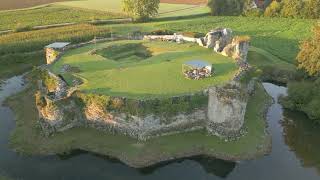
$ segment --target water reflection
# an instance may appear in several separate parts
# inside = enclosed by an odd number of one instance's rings
[[[283,127],[283,131],[285,143],[289,146],[290,150],[293,151],[300,160],[302,165],[309,168],[312,167],[316,168],[320,175],[320,143],[319,139],[320,135],[320,125],[313,122],[309,119],[303,114],[298,112],[294,112],[286,110],[284,113],[284,118],[281,123]]]
[[[226,161],[210,157],[202,156],[197,156],[195,157],[178,159],[170,161],[163,162],[149,167],[144,168],[136,169],[141,175],[150,175],[163,168],[172,164],[178,164],[182,165],[187,161],[192,161],[198,163],[207,174],[210,174],[218,177],[225,178],[231,173],[236,166],[235,162]],[[75,157],[82,155],[89,155],[94,156],[107,161],[110,163],[119,164],[125,165],[117,159],[106,156],[101,155],[80,150],[75,150],[68,153],[60,154],[56,156],[61,160],[70,160]]]

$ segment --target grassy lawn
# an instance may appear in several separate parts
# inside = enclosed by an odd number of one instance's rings
[[[116,96],[137,97],[141,98],[145,97],[168,96],[190,93],[200,91],[206,87],[227,82],[232,79],[237,69],[233,59],[212,52],[212,50],[204,48],[192,43],[181,44],[165,42],[133,41],[118,41],[87,46],[79,49],[72,50],[66,53],[52,68],[55,73],[60,73],[61,67],[65,64],[80,68],[80,73],[74,74],[84,79],[85,83],[79,87],[81,91],[92,93],[96,93]],[[182,63],[192,60],[202,60],[213,64],[215,71],[215,76],[198,81],[186,79],[182,73]],[[129,43],[134,44],[141,44],[136,49],[133,47],[118,52],[116,48],[121,48]],[[145,59],[139,59],[138,55],[146,52],[140,52],[143,46],[153,57],[145,57]],[[102,55],[90,54],[89,52],[95,48],[101,51]],[[70,83],[70,74],[63,74]]]
[[[161,160],[166,160],[172,157],[180,157],[195,151],[201,154],[219,157],[225,159],[242,159],[253,158],[257,155],[262,156],[267,148],[266,145],[270,145],[270,138],[264,134],[266,124],[263,117],[263,112],[267,102],[271,100],[264,90],[261,84],[257,84],[257,89],[255,94],[250,98],[245,117],[245,123],[248,133],[236,141],[227,142],[215,136],[209,136],[203,131],[199,131],[161,137],[144,142],[140,142],[125,136],[119,135],[115,135],[88,128],[75,128],[48,138],[41,135],[40,130],[37,125],[37,111],[34,102],[34,91],[30,88],[10,98],[7,102],[15,112],[17,125],[10,140],[12,148],[21,153],[28,154],[51,154],[67,152],[73,149],[80,149],[114,157],[116,157],[130,165],[137,166],[145,165],[155,163]]]
[[[74,8],[66,6],[49,5],[47,6],[43,6],[36,8],[25,9],[12,11],[0,11],[0,30],[15,29],[20,27],[44,25],[56,24],[72,22],[82,22],[91,20],[102,19],[111,19],[124,17],[124,15],[117,13],[113,13],[102,11],[91,10],[78,8]]]

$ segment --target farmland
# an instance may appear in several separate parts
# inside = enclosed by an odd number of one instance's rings
[[[8,1],[4,0],[0,2],[0,10],[18,9],[32,7],[45,4],[57,2],[67,1],[69,0],[12,0]],[[206,2],[206,0],[191,0],[193,1],[187,0],[161,0],[162,3],[166,3],[181,4],[205,4]]]
[[[205,13],[209,13],[209,9],[205,6],[202,6],[190,4],[178,4],[160,3],[159,12],[159,16],[162,17],[180,16],[193,15]],[[81,8],[85,8],[93,10],[108,11],[106,12],[120,13],[122,12],[121,5],[121,1],[119,0],[107,0],[109,1],[101,0],[85,0],[81,1],[74,1],[60,2],[55,4],[73,7]]]
[[[12,11],[0,11],[0,30],[14,29],[26,27],[31,27],[41,25],[46,25],[63,23],[76,22],[74,23],[93,20],[102,19],[108,19],[121,18],[126,17],[119,13],[111,13],[103,11],[97,11],[85,9],[67,7],[63,6],[53,5],[43,6],[43,7]]]
[[[122,11],[121,4],[121,0],[110,0],[106,1],[102,0],[88,0],[84,1],[74,1],[55,3],[32,8],[9,11],[0,11],[0,30],[19,29],[37,26],[49,25],[54,24],[71,23],[88,22],[86,21],[103,20],[112,19],[127,18],[125,14]],[[175,4],[161,3],[159,11],[159,17],[165,17],[188,16],[192,15],[205,14],[209,12],[208,8],[204,6],[181,4]]]
[[[0,10],[4,10],[15,9],[27,8],[36,6],[50,3],[62,1],[67,1],[65,0],[3,0],[1,1],[0,2]]]

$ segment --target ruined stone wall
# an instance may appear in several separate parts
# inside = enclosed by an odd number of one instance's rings
[[[40,119],[40,124],[43,130],[47,135],[66,130],[78,126],[91,127],[104,131],[122,134],[141,140],[145,140],[154,137],[177,133],[202,129],[206,129],[209,134],[216,135],[223,137],[231,137],[240,136],[243,125],[247,102],[250,94],[248,89],[253,92],[252,87],[248,87],[235,82],[232,82],[223,86],[210,87],[203,95],[208,99],[207,104],[187,110],[185,109],[180,112],[172,114],[166,114],[166,112],[155,112],[149,111],[145,114],[132,114],[128,112],[122,111],[111,110],[107,108],[108,103],[104,103],[84,102],[80,97],[75,94],[57,98],[48,95],[43,92],[41,96],[44,101],[43,105],[38,107]],[[183,99],[193,98],[194,94],[189,96],[181,97]],[[173,97],[169,101],[175,101],[178,97]],[[137,106],[140,108],[149,108],[145,106]],[[140,103],[144,104],[139,100]]]
[[[208,115],[208,119],[206,127],[209,133],[214,134],[220,136],[235,136],[239,135],[244,123],[244,119],[246,111],[247,102],[249,97],[248,93],[245,91],[245,87],[242,87],[241,84],[234,82],[231,83],[224,86],[219,86],[210,88],[209,93]]]

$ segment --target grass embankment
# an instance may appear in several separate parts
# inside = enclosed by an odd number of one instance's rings
[[[74,23],[104,19],[102,20],[109,19],[121,18],[126,17],[122,14],[118,13],[108,13],[110,12],[91,10],[78,8],[74,8],[66,6],[50,5],[42,7],[26,9],[11,11],[0,11],[0,31],[3,30],[13,29],[19,31],[20,29],[23,30],[23,28],[31,28],[35,26],[39,26],[55,24],[68,23]]]
[[[16,115],[16,127],[10,139],[11,147],[21,153],[33,155],[39,154],[43,155],[68,152],[74,149],[79,149],[110,156],[115,157],[119,159],[130,166],[139,167],[147,166],[162,161],[168,160],[175,158],[192,156],[201,154],[229,160],[237,160],[248,159],[263,155],[269,150],[270,140],[270,136],[265,134],[266,123],[263,116],[270,98],[264,90],[261,84],[257,84],[257,89],[254,95],[250,98],[245,118],[245,126],[248,132],[238,140],[227,142],[215,136],[208,136],[205,131],[199,131],[173,135],[156,138],[145,142],[138,142],[137,140],[121,135],[115,135],[89,128],[75,128],[55,135],[47,138],[42,135],[37,121],[38,115],[34,102],[34,90],[28,89],[8,99],[8,103],[14,111]]]
[[[113,96],[121,96],[135,98],[156,97],[171,96],[183,94],[188,94],[200,91],[210,86],[225,83],[232,79],[237,70],[237,67],[233,59],[214,53],[209,49],[204,48],[192,43],[181,44],[165,42],[133,41],[119,41],[87,46],[67,52],[52,68],[55,73],[60,73],[62,65],[67,64],[79,68],[80,73],[67,73],[61,75],[68,77],[75,75],[85,80],[83,85],[80,86],[80,90],[89,93],[95,93]],[[207,78],[197,81],[186,79],[182,72],[182,66],[185,62],[192,60],[202,60],[213,64],[214,72],[213,77]],[[98,49],[99,56],[95,54],[91,55],[90,50]],[[137,46],[127,47],[128,43]],[[138,56],[148,56],[142,59]],[[73,82],[70,79],[66,78],[69,82]],[[122,46],[126,48],[124,51]],[[141,50],[145,47],[145,51]]]
[[[96,36],[110,36],[110,31],[106,28],[101,28],[96,26],[88,25],[75,25],[73,26],[56,28],[41,30],[8,34],[0,36],[0,79],[8,77],[15,75],[21,74],[32,69],[32,67],[40,65],[45,63],[45,55],[43,49],[44,46],[56,41],[66,41],[76,43],[87,41],[92,39]]]

